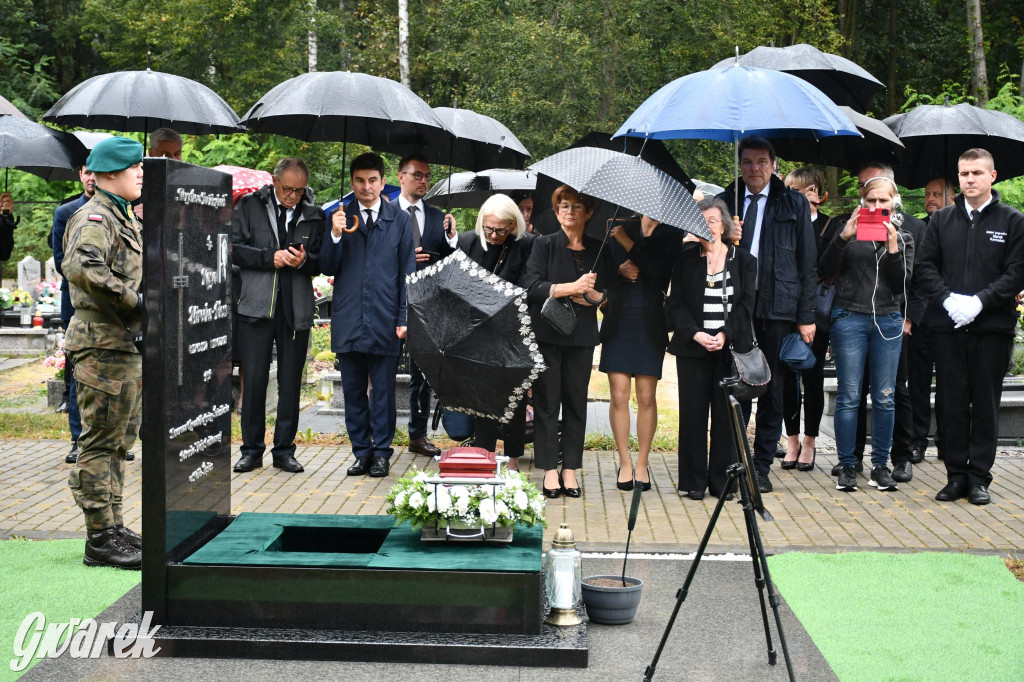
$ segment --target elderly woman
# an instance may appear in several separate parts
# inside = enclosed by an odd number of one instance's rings
[[[755,295],[756,260],[749,252],[731,245],[734,227],[726,204],[716,197],[698,202],[713,237],[712,241],[685,244],[673,267],[669,311],[675,333],[667,349],[675,355],[679,385],[679,402],[678,493],[694,500],[703,500],[706,489],[717,498],[725,494],[728,481],[726,467],[737,460],[726,398],[718,382],[733,374],[730,344],[738,352],[749,351],[753,344],[752,317]],[[709,407],[711,420],[710,457],[707,430]]]
[[[861,396],[865,363],[869,366],[872,404],[872,468],[869,484],[883,491],[896,489],[888,464],[894,424],[895,383],[903,332],[902,308],[912,272],[914,245],[912,236],[887,220],[883,222],[887,236],[886,241],[860,241],[856,239],[858,224],[866,208],[886,209],[893,215],[902,204],[895,183],[884,176],[876,176],[865,183],[861,206],[855,209],[843,228],[827,246],[819,261],[819,271],[823,279],[834,279],[836,286],[830,335],[838,386],[834,425],[840,468],[836,490],[857,491],[855,443],[857,426],[857,411]]]
[[[614,262],[618,264],[619,304],[604,315],[601,328],[602,348],[600,370],[607,373],[610,390],[609,417],[619,459],[617,488],[628,492],[638,483],[645,491],[651,488],[648,459],[657,423],[656,387],[662,372],[668,336],[663,308],[664,292],[668,289],[673,262],[682,245],[683,230],[663,224],[646,216],[641,216],[636,220],[626,220],[614,226],[610,233],[614,241],[609,244]],[[634,468],[629,452],[630,418],[630,400],[634,382],[637,405],[636,419],[638,444],[637,460]]]
[[[503,194],[494,194],[481,206],[474,231],[463,233],[459,239],[459,248],[473,260],[487,270],[514,284],[521,285],[534,240],[533,236],[526,232],[526,223],[520,209],[511,198]],[[521,400],[510,422],[504,426],[504,454],[509,457],[508,469],[518,470],[518,459],[523,453],[525,440],[526,400]],[[474,445],[491,451],[495,450],[501,424],[496,420],[478,417],[475,421]]]
[[[547,368],[534,386],[534,448],[536,465],[544,470],[543,493],[549,498],[582,496],[576,470],[581,466],[586,424],[587,393],[595,346],[599,343],[596,309],[608,303],[609,288],[613,286],[615,270],[607,251],[602,249],[600,241],[584,235],[584,227],[594,211],[595,199],[578,193],[567,185],[562,185],[552,194],[552,206],[561,228],[557,233],[536,237],[523,282],[527,288],[535,334]],[[542,315],[541,310],[547,299],[556,299],[550,305],[565,305],[576,320],[575,328],[567,335],[560,334]],[[561,474],[556,468],[560,452],[563,462]],[[561,428],[559,422],[559,410],[562,414]]]

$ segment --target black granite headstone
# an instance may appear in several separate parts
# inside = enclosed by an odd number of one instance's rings
[[[178,561],[222,527],[230,510],[231,310],[230,244],[231,176],[220,172],[162,158],[147,158],[144,163],[144,295],[146,314],[144,328],[142,441],[144,448],[142,489],[143,505],[143,610],[153,611],[156,622],[163,622],[167,599],[167,564]]]

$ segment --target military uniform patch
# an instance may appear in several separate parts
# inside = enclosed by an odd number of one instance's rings
[[[99,214],[92,213],[88,215],[88,220],[92,221],[101,222],[103,221],[103,216]]]

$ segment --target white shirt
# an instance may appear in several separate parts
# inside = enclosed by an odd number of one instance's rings
[[[415,218],[410,214],[410,218],[413,219],[414,226],[419,230],[419,234],[422,239],[425,228],[425,218],[426,208],[422,200],[418,200],[414,203],[409,202],[404,196],[400,194],[398,199],[399,207],[408,213],[409,206],[416,206],[418,210],[416,211]],[[445,238],[449,246],[453,248],[457,246],[457,234],[454,238],[449,238],[446,231]]]
[[[985,208],[992,202],[993,198],[990,192],[989,198],[977,209],[973,208],[965,199],[964,206],[965,210],[969,219],[971,219],[971,213],[976,210],[980,213]]]
[[[764,198],[758,200],[758,213],[756,222],[753,229],[753,234],[750,251],[751,255],[757,258],[759,253],[760,239],[762,225],[767,203],[767,198],[769,194],[770,182],[758,193]],[[749,207],[751,197],[756,196],[750,190],[745,188],[744,200],[744,212],[739,215],[746,216],[746,211]]]
[[[290,225],[295,211],[299,204],[296,204],[296,207],[286,209],[285,213],[286,225]],[[280,215],[280,209],[283,205],[277,198],[276,192],[273,193],[275,208],[275,215]],[[287,244],[282,244],[280,248],[287,248]],[[275,221],[275,228],[277,226]]]
[[[361,221],[365,224],[366,220],[366,211],[370,210],[373,222],[376,222],[381,206],[381,199],[378,197],[377,201],[370,207],[365,207],[357,201],[356,202]],[[342,237],[334,237],[333,230],[330,232],[333,243],[339,243],[341,238]],[[339,211],[344,212],[344,207],[339,207]]]

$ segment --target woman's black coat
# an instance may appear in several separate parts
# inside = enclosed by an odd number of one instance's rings
[[[495,274],[517,285],[522,286],[522,281],[533,245],[534,236],[524,232],[517,241],[511,234],[502,245],[496,246],[488,244],[488,251],[495,249],[500,251],[504,245],[508,244],[508,250],[502,263],[496,270]],[[458,240],[458,247],[475,262],[479,264],[483,263],[485,252],[478,234],[474,231],[462,233]]]

